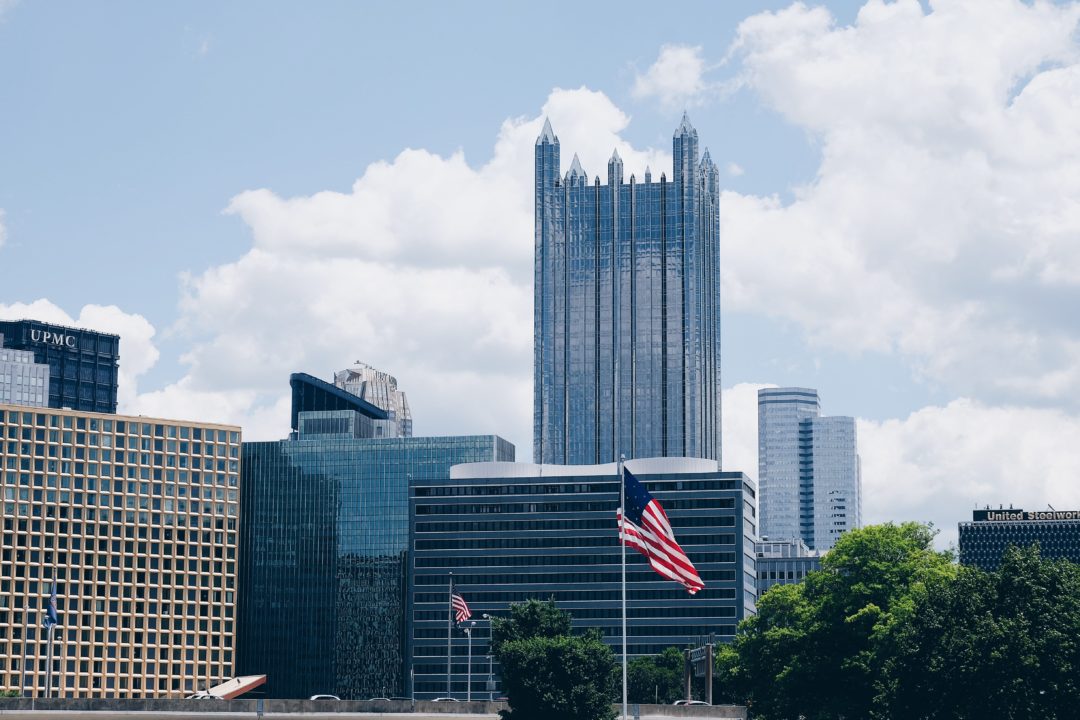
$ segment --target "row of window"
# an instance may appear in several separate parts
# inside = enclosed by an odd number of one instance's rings
[[[483,532],[527,532],[547,530],[606,530],[615,528],[615,518],[609,519],[586,520],[554,519],[490,521],[424,522],[417,522],[415,527],[416,533],[441,532],[460,533]],[[673,528],[686,527],[733,527],[735,523],[735,516],[685,516],[668,518]]]

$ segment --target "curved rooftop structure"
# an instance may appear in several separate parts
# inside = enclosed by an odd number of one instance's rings
[[[353,410],[375,420],[385,420],[389,417],[387,411],[332,384],[305,373],[294,373],[289,376],[292,390],[291,427],[294,432],[299,429],[298,417],[300,412]]]

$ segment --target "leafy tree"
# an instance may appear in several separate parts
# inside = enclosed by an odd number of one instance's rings
[[[755,716],[765,720],[804,717],[809,720],[871,717],[882,689],[880,680],[888,653],[881,653],[914,610],[918,598],[925,594],[927,586],[953,577],[957,571],[950,554],[933,550],[933,528],[915,523],[889,524],[846,532],[822,561],[822,571],[811,573],[802,584],[775,586],[758,601],[758,614],[742,623],[733,646],[717,654],[716,667],[721,696],[750,704]]]
[[[503,686],[507,694],[509,709],[500,711],[501,720],[548,720],[553,717],[568,720],[613,720],[615,712],[610,701],[614,694],[615,660],[611,649],[603,642],[600,630],[593,629],[580,636],[572,635],[570,614],[559,610],[553,601],[530,600],[521,604],[511,604],[509,617],[492,620],[492,652],[501,665]]]
[[[1038,547],[1008,550],[997,572],[989,573],[964,567],[955,581],[933,585],[920,600],[910,621],[896,636],[895,652],[883,685],[883,716],[914,718],[946,718],[960,720],[994,717],[1014,719],[1062,720],[1076,717],[1080,702],[1080,567],[1070,562],[1042,559]]]
[[[668,647],[659,655],[637,658],[629,662],[627,671],[628,687],[628,700],[632,703],[652,703],[657,700],[661,703],[668,704],[683,697],[684,689],[684,652],[677,647]]]

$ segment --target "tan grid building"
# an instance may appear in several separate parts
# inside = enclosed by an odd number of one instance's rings
[[[0,491],[3,497],[3,528],[0,570],[0,688],[45,695],[47,642],[42,624],[55,581],[59,619],[54,638],[52,694],[73,697],[175,697],[232,676],[241,436],[239,427],[50,409],[0,405]]]

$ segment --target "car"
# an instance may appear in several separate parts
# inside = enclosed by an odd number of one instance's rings
[[[366,699],[368,702],[379,701],[387,701],[387,702],[391,700],[391,698],[383,697],[374,697]]]
[[[461,702],[457,698],[447,697],[441,697],[433,700],[433,702]]]
[[[680,705],[703,706],[710,706],[710,703],[704,701],[698,700],[689,700],[681,699],[673,702],[672,705]]]
[[[308,700],[327,700],[340,701],[340,698],[338,696],[330,694],[317,694],[311,696]]]

